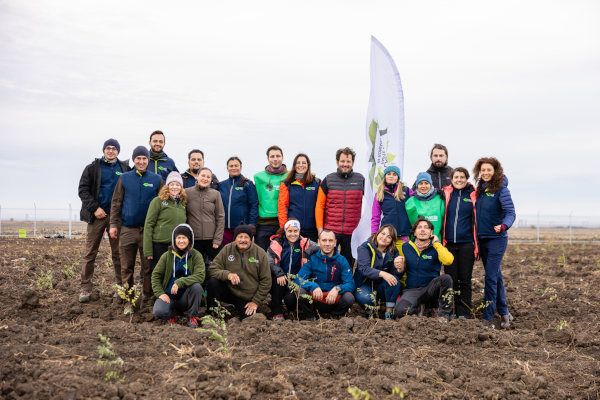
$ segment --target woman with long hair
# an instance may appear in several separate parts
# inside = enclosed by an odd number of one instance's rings
[[[417,187],[417,191],[414,196],[408,199],[406,203],[406,211],[410,221],[411,226],[415,223],[419,216],[423,216],[433,224],[434,228],[433,235],[441,237],[442,223],[444,215],[444,205],[441,197],[438,191],[433,185],[430,175],[424,171],[418,174],[416,182]]]
[[[271,299],[269,306],[272,312],[274,321],[282,321],[285,319],[283,313],[282,300],[289,312],[296,311],[298,298],[296,293],[290,287],[288,279],[292,275],[292,281],[308,258],[319,249],[318,244],[307,238],[301,235],[301,225],[299,220],[295,218],[291,218],[286,221],[283,227],[279,229],[275,235],[271,237],[271,242],[267,252],[267,258],[269,262],[272,274]]]
[[[227,168],[229,175],[229,179],[219,182],[219,189],[224,207],[225,215],[225,227],[221,246],[224,246],[232,242],[235,228],[242,222],[250,226],[254,235],[256,228],[258,217],[258,197],[254,183],[241,174],[242,168],[242,162],[238,157],[234,156],[227,159]]]
[[[365,317],[370,318],[378,300],[384,300],[386,305],[385,320],[394,320],[394,307],[401,290],[401,276],[398,272],[395,263],[399,268],[405,263],[396,246],[397,240],[396,229],[390,224],[385,224],[357,249],[357,266],[354,276],[356,288],[355,297],[358,303],[365,311]]]
[[[452,277],[454,294],[455,313],[458,318],[470,318],[472,306],[472,286],[471,282],[474,263],[477,257],[476,239],[474,226],[473,209],[474,204],[470,194],[476,190],[468,181],[470,174],[464,167],[457,167],[450,174],[451,184],[444,187],[442,195],[444,199],[445,209],[443,224],[443,246],[447,248],[454,257],[453,263],[445,267],[445,272]]]
[[[311,171],[311,163],[309,158],[306,154],[300,153],[295,158],[291,169],[279,190],[278,209],[279,227],[283,227],[287,220],[291,218],[298,219],[302,227],[301,235],[310,239],[315,242],[318,240],[318,236],[315,217],[315,209],[317,200],[320,181]]]
[[[143,234],[143,244],[144,256],[149,259],[152,269],[154,269],[160,258],[167,250],[172,243],[172,232],[178,225],[187,223],[186,205],[187,206],[187,196],[183,186],[183,182],[181,176],[178,172],[172,171],[168,176],[165,184],[159,192],[158,196],[151,201],[146,217]]]
[[[515,221],[516,216],[515,209],[508,186],[508,180],[504,174],[501,163],[494,157],[485,157],[478,160],[473,169],[474,179],[477,186],[477,191],[471,194],[471,198],[475,203],[475,220],[479,251],[485,270],[485,281],[483,319],[483,327],[490,327],[496,310],[501,315],[501,328],[509,328],[512,317],[508,310],[501,266],[502,260],[507,247],[508,237],[507,231]]]
[[[373,201],[371,223],[371,234],[377,233],[381,225],[391,224],[396,230],[398,237],[396,244],[399,249],[403,243],[408,241],[410,236],[411,226],[406,209],[406,201],[415,193],[400,181],[400,168],[394,164],[389,164],[384,171],[384,178],[378,187]]]

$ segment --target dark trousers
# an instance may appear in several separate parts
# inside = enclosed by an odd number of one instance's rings
[[[174,317],[177,312],[187,311],[189,318],[197,317],[203,293],[203,289],[199,283],[195,283],[186,289],[182,297],[176,301],[172,299],[168,303],[159,298],[154,302],[153,313],[157,318],[165,320]]]
[[[398,317],[402,317],[406,315],[411,315],[418,314],[419,310],[421,304],[427,304],[434,299],[438,299],[438,316],[449,317],[452,312],[452,306],[453,300],[452,296],[443,297],[452,286],[452,279],[449,274],[444,274],[432,280],[426,287],[409,289],[405,289],[401,297],[395,304],[395,312]]]
[[[102,238],[105,230],[109,230],[110,224],[110,216],[108,215],[102,219],[95,219],[92,223],[87,225],[86,252],[83,261],[83,266],[81,272],[81,291],[91,292],[93,287],[92,282],[95,261],[97,256]],[[115,280],[117,284],[121,285],[121,264],[119,252],[119,239],[113,239],[108,236],[111,249],[111,254],[115,275]]]
[[[134,285],[134,274],[136,258],[136,253],[140,254],[141,268],[144,277],[142,289],[145,301],[149,300],[152,296],[151,276],[152,272],[151,266],[149,261],[143,254],[143,230],[139,228],[134,228],[122,227],[120,234],[120,248],[121,272],[123,284],[127,282],[130,288]]]
[[[242,299],[232,294],[227,285],[227,282],[221,281],[216,278],[212,278],[207,281],[207,310],[214,315],[213,308],[218,308],[217,301],[231,304],[236,308],[239,313],[240,321],[247,317],[245,306],[251,301]]]
[[[255,244],[256,244],[264,250],[266,251],[270,245],[270,241],[271,236],[275,235],[278,229],[279,229],[279,225],[262,225],[258,224],[256,228]]]
[[[194,240],[194,249],[206,256],[205,260],[206,263],[206,257],[211,261],[214,260],[222,248],[220,245],[217,249],[213,248],[213,241],[210,239],[206,240]]]
[[[475,247],[473,242],[467,243],[449,243],[445,246],[455,258],[452,264],[444,267],[445,272],[451,276],[453,283],[455,311],[458,316],[469,318],[472,305],[472,277],[473,267],[475,260],[475,256],[474,251]]]
[[[352,235],[345,235],[336,233],[335,236],[336,236],[337,244],[341,247],[340,254],[347,260],[349,265],[351,269],[353,268],[354,260],[352,256],[351,241]]]
[[[224,246],[234,241],[233,237],[235,229],[236,228],[232,228],[230,229],[226,228],[224,229],[223,240],[220,246]]]
[[[162,255],[167,252],[168,248],[171,244],[169,243],[157,243],[153,242],[152,247],[153,254],[153,258],[149,261],[151,266],[151,270],[152,272],[158,263]]]
[[[496,310],[502,316],[509,314],[507,306],[505,290],[501,268],[501,262],[507,247],[508,237],[500,237],[489,239],[480,239],[479,244],[479,250],[485,271],[484,305],[488,305],[483,308],[483,319],[492,321]]]
[[[272,279],[272,284],[270,292],[271,296],[271,301],[269,304],[269,306],[273,315],[283,314],[283,310],[282,301],[284,302],[286,307],[289,312],[296,312],[297,301],[296,297],[295,292],[290,289],[288,285],[289,282],[282,286],[277,283],[277,277],[273,276]]]
[[[310,230],[311,231],[301,231],[301,236],[309,239],[313,241],[314,242],[318,242],[318,233],[315,229],[314,231]]]
[[[318,301],[313,301],[312,306],[307,299],[301,296],[304,295],[312,295],[309,291],[303,288],[300,289],[299,306],[303,311],[305,318],[310,318],[317,317],[317,313],[321,315],[328,313],[332,316],[341,316],[346,314],[354,302],[354,296],[349,292],[344,292],[339,299],[337,304],[328,304]]]

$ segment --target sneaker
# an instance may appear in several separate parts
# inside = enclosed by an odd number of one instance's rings
[[[385,314],[385,320],[393,320],[395,319],[394,312],[392,311],[387,311]]]
[[[181,312],[177,311],[176,312],[173,317],[169,319],[169,323],[172,325],[177,324],[181,322],[185,322],[186,320],[186,319]]]
[[[82,303],[86,303],[90,301],[91,293],[92,292],[81,292],[79,296],[79,301]]]
[[[188,327],[193,328],[198,328],[199,326],[199,318],[197,317],[191,317],[188,322],[187,325]]]
[[[285,318],[283,314],[277,314],[275,315],[274,315],[272,319],[273,319],[274,322],[283,321],[285,320]]]
[[[124,310],[124,314],[127,315],[132,314],[134,313],[134,309],[133,305],[129,302],[128,301],[125,305]]]
[[[501,317],[501,325],[500,325],[502,329],[509,329],[510,325],[511,325],[510,321],[514,318],[511,317],[513,316],[509,314]]]

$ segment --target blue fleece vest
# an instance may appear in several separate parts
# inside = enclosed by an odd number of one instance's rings
[[[291,184],[283,182],[288,188],[289,195],[288,218],[295,218],[299,220],[302,231],[317,231],[315,215],[315,211],[319,187],[319,182],[315,178],[310,184],[303,186],[296,181]]]
[[[124,196],[121,214],[122,214],[122,225],[126,227],[137,228],[144,225],[150,202],[157,196],[161,180],[160,176],[149,171],[142,175],[136,170],[121,174],[121,180],[124,191]]]
[[[101,183],[98,201],[100,209],[101,208],[108,214],[110,213],[111,203],[113,195],[114,189],[122,173],[121,167],[118,161],[113,165],[107,162],[102,157],[101,162]]]
[[[463,188],[462,190],[454,189],[447,207],[445,234],[445,239],[450,243],[468,243],[474,241],[472,220],[473,210],[473,206],[469,191]]]
[[[402,251],[405,258],[406,272],[406,285],[405,289],[409,289],[418,288],[426,286],[434,279],[440,276],[442,262],[438,258],[437,250],[433,247],[431,243],[419,254],[412,241],[402,244]]]
[[[505,215],[500,200],[500,195],[505,186],[503,186],[495,193],[485,192],[477,199],[476,204],[477,231],[478,237],[500,237],[501,235],[494,231],[494,226],[502,225]]]
[[[409,197],[409,190],[405,185],[402,189],[404,194],[405,200],[397,201],[393,195],[387,190],[384,193],[384,198],[381,204],[381,209],[383,217],[380,226],[383,226],[387,224],[392,224],[396,230],[398,236],[411,236],[411,225],[405,208],[406,201]]]

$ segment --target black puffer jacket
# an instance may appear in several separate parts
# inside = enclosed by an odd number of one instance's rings
[[[441,168],[437,168],[432,164],[426,172],[430,175],[433,183],[433,186],[437,189],[441,189],[446,186],[451,184],[451,180],[450,175],[453,169],[451,166],[447,165]],[[416,180],[411,189],[416,192],[417,189]]]
[[[97,158],[93,162],[86,166],[81,177],[78,190],[80,198],[82,202],[82,207],[80,213],[80,220],[87,223],[92,223],[95,219],[94,213],[98,209],[99,205],[98,201],[100,190],[102,177],[101,176],[101,158]],[[132,169],[129,165],[129,160],[119,161],[123,173],[130,171]]]

